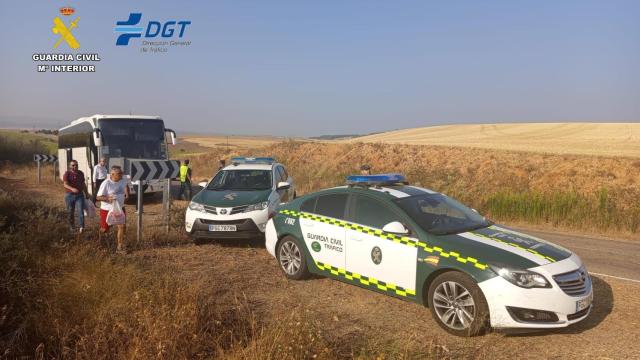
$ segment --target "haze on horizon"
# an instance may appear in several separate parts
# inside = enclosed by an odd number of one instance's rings
[[[312,136],[324,134],[362,134],[397,129],[456,123],[554,122],[623,122],[640,121],[640,1],[581,1],[521,3],[506,1],[439,3],[412,1],[381,3],[329,1],[315,2],[242,3],[225,1],[198,4],[162,3],[146,0],[133,4],[123,1],[100,3],[81,1],[59,3],[1,2],[0,11],[2,52],[0,58],[0,127],[59,127],[76,118],[97,113],[161,115],[169,126],[181,132],[289,136]],[[140,54],[138,44],[115,48],[114,22],[128,18],[129,12],[142,12],[145,20],[187,19],[193,22],[184,35],[193,44],[187,48],[170,49],[166,54]],[[52,21],[61,5],[74,6],[80,19],[74,33],[81,45],[79,52],[100,54],[96,74],[37,73],[32,53],[74,52],[64,45],[52,51],[56,36],[51,33]]]

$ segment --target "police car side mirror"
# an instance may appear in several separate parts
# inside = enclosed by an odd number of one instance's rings
[[[279,182],[277,186],[276,190],[286,190],[290,188],[291,184],[287,182]]]
[[[409,230],[401,223],[397,221],[392,221],[394,222],[389,223],[384,226],[382,230],[386,232],[398,234],[408,234]]]

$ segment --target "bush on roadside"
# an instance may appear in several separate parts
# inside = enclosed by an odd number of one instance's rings
[[[32,199],[28,199],[0,190],[0,357],[11,358],[25,356],[52,358],[74,357],[92,359],[107,357],[116,358],[183,358],[206,357],[243,358],[335,358],[312,326],[296,315],[265,324],[255,313],[245,297],[237,295],[233,303],[223,302],[209,293],[211,289],[198,282],[184,283],[175,278],[175,270],[171,265],[155,263],[151,260],[115,257],[97,247],[95,238],[78,239],[67,234],[62,209],[46,207]]]
[[[30,134],[23,134],[16,132],[0,132],[0,160],[9,161],[16,163],[24,163],[33,162],[33,154],[50,154],[57,147],[57,143],[51,138]]]

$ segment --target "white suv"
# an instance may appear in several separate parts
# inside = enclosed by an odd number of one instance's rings
[[[284,166],[278,163],[272,158],[235,157],[231,159],[231,164],[218,172],[199,193],[194,196],[186,211],[185,218],[185,229],[196,243],[205,238],[219,239],[224,238],[253,238],[259,236],[263,236],[268,219],[275,214],[275,208],[279,205],[295,198],[296,194],[293,179],[287,172]]]

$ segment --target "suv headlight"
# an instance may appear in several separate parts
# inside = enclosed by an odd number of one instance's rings
[[[194,211],[201,212],[205,212],[205,209],[203,204],[198,203],[191,201],[188,206],[189,209]]]
[[[244,211],[245,212],[250,212],[259,210],[263,210],[267,208],[269,204],[268,200],[263,202],[249,205]]]
[[[550,288],[551,286],[547,279],[542,275],[532,271],[517,269],[509,269],[509,268],[490,265],[490,268],[497,274],[506,280],[517,286],[524,288]]]

